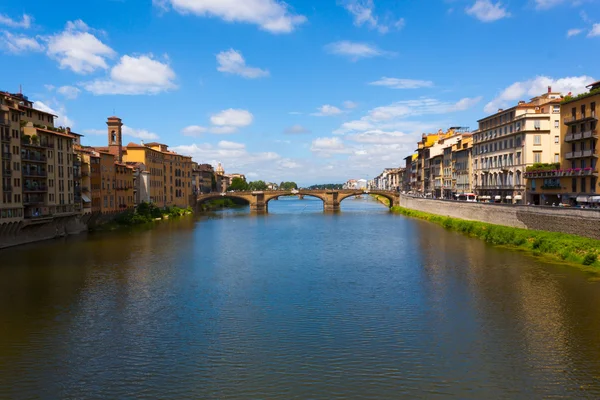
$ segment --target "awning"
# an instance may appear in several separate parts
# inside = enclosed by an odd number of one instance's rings
[[[589,200],[588,196],[577,196],[576,200],[577,202],[581,202],[585,203],[589,202]]]
[[[501,196],[500,195],[496,195],[495,198],[495,200],[501,200]]]
[[[505,199],[508,200],[512,200],[512,196],[506,196]]]
[[[84,194],[81,195],[81,196],[84,202],[86,203],[90,203],[92,202],[90,198]]]
[[[515,195],[514,199],[517,200],[522,200],[522,196],[520,195]]]
[[[600,202],[600,196],[591,196],[590,198],[590,202],[591,202],[595,203]]]

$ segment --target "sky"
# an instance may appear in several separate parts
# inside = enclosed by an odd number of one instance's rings
[[[20,87],[39,108],[59,114],[58,123],[84,135],[83,145],[107,145],[106,118],[114,114],[124,120],[124,143],[158,141],[200,163],[222,163],[227,173],[245,173],[248,180],[295,181],[302,185],[374,178],[383,168],[400,167],[423,133],[456,126],[476,128],[478,119],[547,91],[548,86],[565,94],[585,92],[585,85],[600,79],[600,0],[244,0],[33,0],[0,3],[0,90],[18,92]]]

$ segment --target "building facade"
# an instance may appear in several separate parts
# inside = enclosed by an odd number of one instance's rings
[[[598,116],[600,112],[600,81],[587,86],[588,91],[576,97],[565,96],[561,104],[561,131],[560,135],[561,153],[559,165],[546,165],[530,168],[526,174],[529,191],[535,195],[534,204],[559,204],[575,206],[598,206],[600,199],[598,180],[599,171],[598,162],[599,153],[598,146]]]
[[[479,121],[479,132],[473,135],[473,183],[479,199],[493,202],[512,203],[539,203],[539,196],[535,192],[526,193],[525,176],[526,168],[539,164],[560,162],[560,108],[561,98],[560,93],[553,93],[549,87],[548,92],[527,102],[521,101],[518,105],[506,110],[502,110]]]

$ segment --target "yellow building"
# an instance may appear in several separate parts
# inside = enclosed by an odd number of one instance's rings
[[[472,134],[463,134],[461,140],[452,146],[452,181],[453,193],[456,195],[472,193],[472,162],[471,158],[472,150]]]
[[[184,208],[189,206],[193,203],[192,172],[192,158],[178,154],[169,150],[166,144],[158,143],[138,144],[130,143],[125,146],[122,145],[122,120],[117,117],[109,117],[107,121],[109,146],[96,149],[108,152],[113,155],[118,163],[123,163],[133,169],[138,166],[138,176],[135,183],[139,186],[134,190],[145,195],[140,196],[142,201],[148,201],[162,207],[178,206]],[[144,165],[144,171],[139,171],[140,164]]]
[[[75,206],[74,190],[76,178],[74,168],[76,163],[73,147],[79,136],[68,129],[54,126],[54,115],[34,108],[32,103],[25,95],[0,92],[0,97],[2,150],[2,197],[0,223],[44,219],[72,215],[78,212]]]
[[[561,94],[552,92],[550,87],[547,93],[534,98],[529,102],[520,101],[516,106],[505,110],[501,109],[496,113],[479,120],[479,132],[473,135],[473,182],[476,192],[480,199],[506,203],[541,203],[540,195],[534,191],[526,193],[525,171],[537,164],[560,162],[560,126]]]
[[[553,172],[552,176],[546,176],[540,179],[535,179],[537,187],[546,186],[550,183],[556,184],[556,179],[561,179],[559,184],[561,197],[560,201],[564,204],[588,206],[592,205],[597,206],[600,201],[598,178],[600,171],[598,160],[600,153],[598,142],[598,121],[600,114],[600,81],[587,86],[588,92],[576,97],[566,97],[562,104],[561,116],[563,121],[561,135],[562,154],[560,162],[560,170]]]

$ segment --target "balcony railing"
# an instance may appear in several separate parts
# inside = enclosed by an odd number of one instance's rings
[[[577,151],[566,153],[565,156],[566,159],[571,159],[582,158],[591,157],[595,154],[593,150],[584,150],[582,151]]]
[[[2,158],[5,159],[11,159],[12,157],[12,153],[8,152],[2,152]]]
[[[30,170],[23,169],[22,171],[22,175],[28,177],[45,177],[47,176],[47,172],[46,171],[42,171]]]
[[[48,160],[47,159],[45,155],[41,155],[29,154],[26,153],[21,155],[21,159],[25,161],[38,162],[44,163]]]
[[[11,140],[11,136],[9,135],[1,135],[1,139],[0,140],[4,142],[10,142]]]
[[[4,118],[0,118],[0,125],[10,126],[10,122],[9,120]]]
[[[598,116],[596,112],[594,111],[588,111],[590,112],[582,113],[577,113],[574,115],[568,116],[564,118],[564,122],[567,126],[568,125],[580,122],[580,121],[593,120],[598,120]]]
[[[2,187],[4,192],[12,192],[12,186],[10,185],[3,185],[3,187]]]
[[[23,192],[26,193],[36,193],[47,192],[47,187],[44,185],[40,185],[42,186],[24,186],[23,188]]]
[[[564,141],[569,142],[582,139],[583,135],[582,133],[573,133],[571,134],[567,134]]]
[[[597,139],[598,137],[598,131],[596,130],[591,130],[589,131],[583,132],[583,138],[592,138],[592,137]]]
[[[584,176],[589,176],[594,174],[596,172],[591,168],[576,168],[574,169],[557,170],[547,171],[532,171],[524,173],[524,177],[528,179],[537,178],[554,178],[561,177]]]

